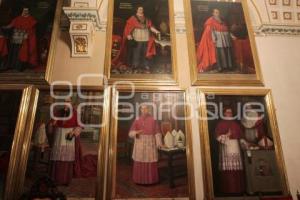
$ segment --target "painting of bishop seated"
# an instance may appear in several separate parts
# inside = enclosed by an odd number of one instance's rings
[[[200,1],[192,0],[191,3],[193,26],[194,35],[195,41],[197,65],[197,72],[203,74],[203,73],[214,74],[224,73],[227,74],[255,74],[255,66],[248,34],[248,31],[244,15],[242,4],[240,2]]]
[[[54,16],[56,5],[56,1],[50,0],[2,0],[0,3],[0,73],[29,73],[42,74],[46,69],[48,55],[51,38]]]
[[[112,38],[111,63],[111,74],[172,74],[171,53],[171,39],[169,15],[169,7],[168,0],[138,0],[134,1],[124,0],[115,0],[114,3],[113,29]]]

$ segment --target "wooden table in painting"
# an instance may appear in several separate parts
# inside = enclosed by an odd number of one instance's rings
[[[170,188],[174,188],[175,186],[174,180],[177,178],[186,176],[187,175],[186,164],[186,149],[184,148],[174,148],[170,149],[166,148],[161,148],[163,149],[159,149],[160,157],[160,158],[164,158],[162,157],[165,156],[167,157],[168,166],[167,167],[167,171],[166,175],[169,182],[169,186]],[[183,164],[179,165],[175,165],[175,161],[179,159],[183,157],[184,159],[184,166]],[[178,168],[176,171],[175,168]]]

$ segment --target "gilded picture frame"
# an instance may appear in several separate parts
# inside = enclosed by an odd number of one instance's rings
[[[121,93],[129,93],[133,94],[144,93],[161,93],[166,94],[179,93],[184,95],[184,102],[186,102],[186,92],[178,87],[172,87],[168,86],[162,87],[141,87],[143,86],[135,87],[133,91],[132,88],[124,86],[113,88],[112,96],[113,96],[112,100],[111,121],[109,140],[108,161],[107,169],[106,186],[105,194],[103,198],[106,199],[143,199],[147,198],[152,199],[165,199],[171,198],[166,196],[156,197],[150,197],[146,196],[142,197],[116,197],[117,190],[116,188],[117,174],[116,176],[117,161],[118,151],[117,150],[119,122],[118,117],[112,117],[114,116],[118,116],[119,108],[120,104],[119,99]],[[185,118],[184,123],[185,123],[186,143],[186,149],[187,179],[187,190],[188,196],[184,197],[172,197],[172,199],[196,199],[195,188],[194,172],[193,149],[192,150],[191,122]],[[185,116],[190,115],[191,111],[189,107],[184,104],[184,112]],[[149,187],[151,188],[151,184]]]
[[[234,198],[239,199],[238,196],[230,196],[229,194],[226,196],[217,196],[217,190],[219,190],[216,185],[221,181],[217,178],[218,182],[214,182],[216,169],[213,168],[213,163],[215,158],[212,157],[213,154],[212,149],[212,138],[217,136],[210,136],[217,133],[210,133],[211,128],[207,119],[208,113],[212,113],[208,109],[209,104],[207,99],[212,100],[219,96],[235,98],[239,97],[254,98],[261,98],[265,108],[264,112],[266,113],[265,117],[268,124],[268,131],[272,138],[275,161],[274,161],[277,165],[278,176],[277,178],[281,188],[280,194],[268,194],[263,192],[258,195],[256,193],[250,194],[254,196],[248,196],[250,198],[257,198],[263,196],[290,196],[290,192],[289,187],[281,144],[279,131],[276,118],[276,113],[270,89],[247,89],[205,88],[201,88],[197,90],[199,106],[198,109],[200,118],[199,121],[199,131],[201,143],[201,150],[203,179],[205,192],[204,199],[210,200],[215,199],[229,199]],[[249,182],[244,185],[246,192],[241,198],[247,197],[249,191]],[[253,168],[246,169],[246,159],[243,162],[243,170],[251,171]],[[245,183],[249,177],[248,173],[244,178]],[[225,104],[222,111],[219,111],[220,113],[227,109]],[[230,109],[237,109],[230,105]],[[251,153],[248,155],[251,160]],[[254,174],[249,176],[257,177]],[[228,100],[226,104],[230,104]],[[242,144],[240,144],[240,148],[242,148]],[[241,130],[247,129],[245,128]],[[220,156],[219,161],[220,163]]]
[[[107,160],[107,143],[106,139],[108,138],[109,124],[111,89],[110,87],[100,87],[86,86],[78,87],[74,86],[70,88],[64,86],[56,85],[53,89],[54,93],[58,92],[61,93],[70,91],[74,94],[80,91],[85,97],[87,101],[100,99],[103,108],[102,113],[102,122],[99,122],[102,126],[98,127],[101,134],[97,137],[100,141],[97,148],[97,153],[95,185],[95,199],[102,199],[103,191],[105,187],[104,182],[105,181],[106,167],[105,160]],[[50,86],[39,86],[38,89],[40,95],[36,96],[35,109],[32,113],[33,117],[27,120],[26,122],[30,128],[26,130],[26,135],[22,139],[22,148],[19,152],[20,155],[18,172],[15,174],[20,178],[17,180],[15,180],[14,189],[14,197],[20,197],[24,192],[24,186],[26,178],[26,173],[28,165],[29,160],[29,154],[31,149],[33,133],[33,128],[36,122],[35,115],[38,107],[37,106],[40,99],[42,93],[50,92]],[[101,96],[89,97],[84,92],[90,93],[94,93],[101,92]],[[87,107],[88,105],[82,105]],[[95,106],[92,103],[91,106]],[[68,198],[70,197],[65,194]],[[92,122],[96,124],[97,122]]]
[[[37,69],[33,71],[26,71],[18,72],[14,71],[10,72],[10,71],[6,72],[6,71],[0,73],[0,83],[10,83],[15,84],[13,83],[24,84],[47,84],[50,79],[52,75],[52,69],[54,62],[55,52],[60,20],[62,5],[63,7],[63,0],[57,0],[54,7],[53,14],[52,28],[49,33],[51,33],[49,37],[48,36],[44,39],[42,39],[46,41],[37,41],[42,38],[36,37],[37,42],[43,45],[49,45],[46,47],[38,47],[39,49],[37,57],[38,57],[38,62]],[[44,55],[42,51],[43,49],[48,52]]]
[[[138,67],[139,72],[134,72],[133,66],[126,67],[131,71],[129,73],[125,72],[114,74],[112,64],[112,53],[114,25],[120,23],[114,18],[116,3],[117,1],[121,4],[123,0],[113,0],[109,1],[108,10],[108,23],[106,39],[106,51],[104,68],[104,72],[108,79],[108,82],[111,83],[119,81],[130,81],[138,85],[177,85],[178,72],[177,68],[177,64],[176,41],[175,26],[174,17],[174,0],[166,0],[156,3],[166,3],[168,7],[167,10],[168,12],[167,16],[165,11],[160,13],[168,17],[166,18],[167,23],[162,25],[166,30],[166,36],[168,36],[168,39],[155,39],[155,45],[159,44],[159,48],[164,50],[169,48],[167,60],[170,59],[165,65],[169,69],[164,72],[157,72],[153,73],[153,68],[158,68],[158,64],[150,64],[150,70],[146,70],[149,72],[141,72],[143,70],[141,66]],[[147,6],[153,6],[154,1],[147,4],[148,5],[143,5],[143,1],[138,1],[135,3],[131,3],[124,1],[124,8],[126,8],[124,12],[128,12],[126,7],[130,7],[132,15],[136,8],[136,4],[144,8],[145,15],[148,20],[147,12],[151,12],[147,10]],[[123,28],[118,35],[123,39]],[[154,27],[160,31],[161,31],[162,27]],[[152,57],[151,60],[156,57],[158,53]],[[122,23],[125,27],[126,21]],[[164,36],[155,36],[157,38]],[[158,54],[162,56],[162,53]],[[161,35],[164,33],[162,31]]]
[[[21,161],[21,155],[22,149],[23,139],[26,135],[27,131],[30,130],[30,125],[27,124],[27,121],[34,118],[34,112],[37,101],[38,92],[37,89],[32,86],[28,85],[16,85],[0,84],[0,91],[4,93],[6,91],[21,91],[21,96],[20,103],[13,139],[9,161],[4,192],[4,200],[12,199],[16,198],[15,193],[15,187],[18,180],[14,177],[18,177],[19,170],[21,170],[19,164],[20,159]]]
[[[211,1],[205,0],[197,1],[198,5],[193,5],[192,7],[193,0],[184,1],[185,18],[187,25],[187,32],[188,44],[189,60],[191,80],[193,85],[212,86],[216,85],[229,86],[263,86],[263,78],[256,46],[254,34],[250,19],[250,17],[246,0],[228,1],[223,0],[219,1],[215,0]],[[228,28],[230,36],[229,41],[230,56],[222,54],[222,51],[212,49],[208,44],[204,42],[203,36],[208,25],[209,20],[208,15],[214,16],[208,12],[214,12],[214,10],[218,10],[218,14],[223,22],[221,22],[225,27],[221,28],[221,32]],[[236,26],[228,24],[226,20],[230,19],[230,5],[226,6],[228,4],[239,6],[238,10],[240,19],[232,19],[242,24]],[[241,31],[236,31],[237,35],[242,34],[241,38],[233,36],[233,30],[240,30],[236,27],[243,27]],[[228,13],[224,24],[222,13]],[[193,21],[196,17],[200,24],[195,25]],[[227,61],[220,61],[226,56]],[[214,43],[215,47],[222,44]],[[200,45],[207,47],[207,51],[202,46],[200,49]],[[199,26],[196,33],[195,26]],[[205,66],[209,66],[205,69],[200,69]],[[204,53],[211,49],[209,53]],[[206,14],[199,15],[201,12]],[[247,63],[251,63],[248,67]],[[231,60],[229,65],[228,60]],[[216,59],[214,62],[212,58]],[[203,38],[203,44],[201,43]]]

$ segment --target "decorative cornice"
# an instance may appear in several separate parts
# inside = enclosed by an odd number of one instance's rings
[[[285,35],[296,36],[300,36],[300,26],[296,26],[278,25],[262,25],[259,27],[254,27],[255,32],[257,36],[275,35]]]
[[[65,7],[63,8],[65,13],[71,22],[72,21],[85,21],[83,22],[89,21],[93,23],[95,27],[96,30],[100,30],[103,29],[103,23],[101,22],[98,10],[91,8],[77,8],[69,7]]]

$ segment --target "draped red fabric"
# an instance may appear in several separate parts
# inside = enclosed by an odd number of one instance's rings
[[[232,120],[221,120],[217,125],[215,132],[217,137],[221,135],[227,134],[229,131],[230,130],[231,132],[230,139],[237,139],[241,138],[242,131],[240,126],[236,121]]]
[[[233,43],[233,48],[235,60],[235,62],[244,67],[245,67],[245,69],[243,69],[251,72],[252,70],[254,73],[255,69],[254,62],[251,49],[250,42],[248,38],[246,39],[239,39],[233,40],[232,45]]]
[[[10,25],[14,28],[20,29],[26,31],[28,35],[27,39],[23,41],[19,54],[19,58],[22,62],[26,62],[31,64],[35,66],[37,65],[37,52],[36,41],[35,26],[37,22],[32,16],[19,16],[14,19],[13,20]]]
[[[3,57],[7,55],[8,53],[7,43],[7,39],[3,37],[0,36],[0,57]]]
[[[218,22],[214,17],[210,17],[205,23],[204,25],[204,29],[199,45],[198,45],[196,53],[198,65],[198,71],[201,72],[207,71],[210,67],[216,63],[216,50],[215,45],[212,38],[212,31],[224,32],[228,32],[228,30],[227,26],[223,23]]]
[[[97,173],[97,161],[98,159],[97,155],[88,155],[82,156],[82,148],[81,143],[79,137],[76,137],[75,142],[75,155],[74,174],[75,178],[81,178],[96,177]]]

